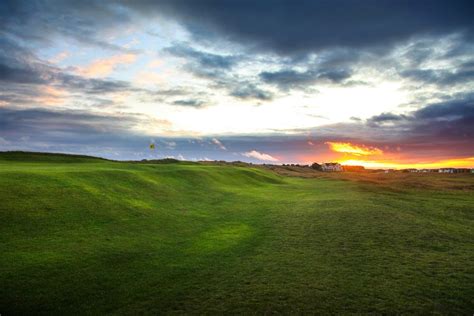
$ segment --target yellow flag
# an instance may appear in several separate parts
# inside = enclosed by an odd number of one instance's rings
[[[152,151],[153,150],[155,149],[155,144],[153,143],[151,143],[149,147]]]

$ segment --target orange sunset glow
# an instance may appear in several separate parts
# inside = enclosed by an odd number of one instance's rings
[[[425,169],[431,169],[447,167],[460,168],[470,168],[474,166],[474,157],[470,157],[449,159],[434,159],[427,161],[425,160],[417,162],[413,162],[413,157],[390,153],[385,152],[378,148],[364,145],[365,144],[354,144],[347,142],[325,142],[333,153],[342,154],[333,158],[333,160],[342,164],[342,165],[361,166],[372,169],[404,169],[408,168]]]
[[[409,163],[397,162],[384,160],[374,161],[373,160],[367,161],[363,160],[351,159],[343,160],[345,159],[338,160],[338,162],[344,165],[354,165],[363,166],[367,168],[374,169],[404,169],[408,168],[423,169],[432,169],[452,167],[453,168],[472,168],[474,165],[474,157],[470,157],[462,159],[452,159],[435,161],[431,162]]]
[[[338,142],[327,142],[325,143],[329,145],[331,150],[335,152],[350,154],[357,156],[383,155],[383,151],[377,148],[364,146],[365,145],[355,145],[350,143]]]

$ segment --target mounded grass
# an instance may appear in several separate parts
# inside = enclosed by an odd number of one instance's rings
[[[261,168],[176,163],[158,164],[123,163],[85,157],[20,153],[0,153],[0,314],[79,314],[234,313],[411,313],[470,314],[474,311],[474,175],[454,176],[448,180],[459,185],[454,187],[405,185],[408,180],[348,179],[284,177]],[[432,176],[425,181],[437,182],[438,177]]]

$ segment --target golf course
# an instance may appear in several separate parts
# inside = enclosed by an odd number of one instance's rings
[[[474,174],[397,175],[393,174],[358,176],[347,175],[312,177],[286,176],[261,166],[222,165],[207,163],[168,161],[158,162],[120,162],[84,156],[12,152],[2,152],[0,158],[0,315],[35,314],[61,315],[76,314],[222,314],[230,311],[235,314],[361,314],[457,314],[472,315],[474,311]]]

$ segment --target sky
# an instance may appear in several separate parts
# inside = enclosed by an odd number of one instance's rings
[[[119,160],[158,159],[168,157],[184,160],[218,160],[281,164],[286,163],[338,162],[375,168],[405,168],[474,167],[474,5],[472,1],[339,0],[335,1],[229,0],[175,0],[93,1],[1,0],[0,5],[0,151],[15,150],[85,154]]]

